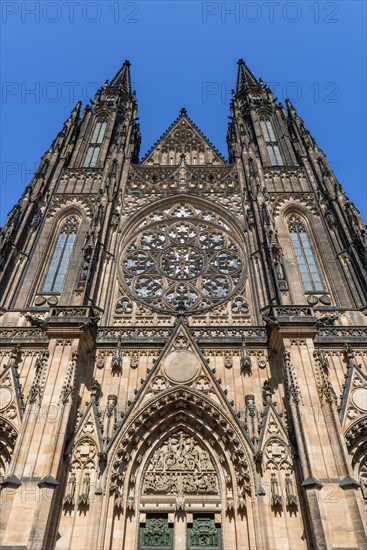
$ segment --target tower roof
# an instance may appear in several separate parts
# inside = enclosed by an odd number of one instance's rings
[[[258,85],[258,81],[250,70],[245,63],[243,59],[239,59],[238,62],[237,85],[237,93],[243,88],[250,86],[254,86]]]

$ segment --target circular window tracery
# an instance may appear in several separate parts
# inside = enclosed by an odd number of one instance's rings
[[[204,253],[195,247],[183,243],[179,246],[172,246],[164,251],[160,256],[160,269],[168,278],[182,280],[197,278],[203,271],[206,259]]]
[[[176,204],[169,208],[163,208],[150,213],[135,229],[123,249],[120,261],[120,277],[123,286],[132,296],[152,308],[168,313],[185,310],[198,312],[213,307],[226,300],[239,290],[244,280],[246,268],[243,252],[235,231],[218,214],[187,204]]]

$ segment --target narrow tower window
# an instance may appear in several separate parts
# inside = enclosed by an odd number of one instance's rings
[[[106,130],[107,123],[108,122],[104,121],[97,122],[93,132],[92,138],[84,161],[84,167],[94,167],[96,166],[100,150],[100,144],[102,143],[104,135]]]
[[[280,151],[272,124],[269,118],[262,116],[260,119],[260,123],[262,131],[267,147],[267,149],[271,165],[276,166],[280,166],[284,165]]]
[[[92,138],[91,143],[95,144],[99,144],[102,143],[107,124],[106,121],[99,121],[101,122],[97,122]]]
[[[288,225],[293,246],[295,251],[298,264],[304,286],[306,292],[323,292],[324,290],[310,243],[303,223],[299,217],[295,215],[293,215],[288,218]]]
[[[283,164],[282,158],[280,154],[279,147],[276,145],[267,145],[267,148],[271,164],[271,165],[276,166],[282,166]]]
[[[69,217],[63,226],[60,233],[53,255],[43,287],[43,292],[51,292],[60,293],[66,272],[72,252],[78,226],[77,218],[73,217]]]

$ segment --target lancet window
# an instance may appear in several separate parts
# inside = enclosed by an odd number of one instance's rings
[[[291,215],[288,219],[288,225],[291,239],[296,256],[297,261],[304,287],[306,292],[313,292],[324,291],[323,285],[321,279],[314,255],[304,223],[299,216]]]
[[[43,292],[47,292],[60,293],[61,291],[64,280],[72,253],[78,227],[78,219],[74,216],[70,216],[63,225],[56,244],[43,287]]]
[[[260,123],[262,131],[267,147],[267,149],[271,165],[276,166],[280,166],[284,165],[284,164],[277,141],[277,140],[270,117],[265,116],[260,117]]]
[[[99,156],[101,144],[106,130],[107,122],[105,121],[100,121],[96,123],[90,143],[88,149],[84,162],[84,167],[95,167]]]

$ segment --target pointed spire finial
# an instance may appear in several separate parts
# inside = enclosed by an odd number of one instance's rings
[[[237,92],[246,87],[250,86],[254,86],[258,85],[258,81],[253,74],[249,69],[242,58],[237,61],[238,66],[237,83]]]
[[[187,111],[186,108],[182,107],[180,111],[180,116],[182,116],[187,115]]]
[[[110,86],[118,86],[122,88],[127,93],[131,96],[131,89],[130,66],[131,64],[129,60],[125,60],[122,66],[110,83]]]

